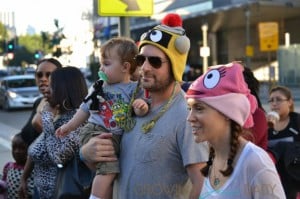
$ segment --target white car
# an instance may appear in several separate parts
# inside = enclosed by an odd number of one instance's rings
[[[36,84],[34,75],[14,75],[10,76],[7,76],[0,79],[0,105],[3,109],[8,110],[18,108],[32,108],[34,103],[36,99],[40,97],[41,95]]]

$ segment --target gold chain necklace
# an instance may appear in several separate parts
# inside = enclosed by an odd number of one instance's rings
[[[175,90],[177,83],[177,81],[174,85],[171,97],[169,99],[167,102],[162,108],[157,115],[153,117],[150,121],[146,122],[142,125],[142,130],[145,134],[149,132],[155,125],[156,123],[163,114],[168,110],[173,99],[175,95]]]
[[[136,98],[137,95],[140,88],[140,78],[137,83],[137,85],[130,100],[129,107],[129,108],[126,114],[126,120],[121,124],[119,124],[120,127],[124,129],[125,132],[129,132],[135,125],[136,124],[136,120],[132,117],[132,108],[133,110],[132,106],[133,102]]]

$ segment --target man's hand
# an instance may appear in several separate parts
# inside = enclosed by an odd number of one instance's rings
[[[112,134],[110,133],[103,133],[99,135],[91,138],[88,142],[81,147],[81,152],[84,159],[89,163],[105,162],[110,161],[116,161],[117,159],[111,138],[112,138]]]

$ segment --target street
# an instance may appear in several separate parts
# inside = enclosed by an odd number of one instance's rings
[[[19,132],[22,127],[23,127],[30,115],[31,111],[30,109],[25,109],[23,110],[17,110],[9,112],[6,112],[2,110],[0,110],[0,173],[2,174],[3,167],[6,162],[9,161],[13,160],[11,154],[11,139],[15,134]]]

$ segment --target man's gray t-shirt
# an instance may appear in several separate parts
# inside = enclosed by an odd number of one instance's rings
[[[180,91],[174,98],[170,107],[156,123],[152,130],[145,134],[140,127],[155,116],[164,105],[150,110],[146,117],[136,117],[137,123],[132,131],[123,134],[121,144],[120,165],[121,171],[115,183],[114,198],[123,199],[145,199],[149,198],[162,199],[184,199],[188,198],[191,187],[186,168],[187,165],[195,163],[204,162],[208,161],[208,149],[205,143],[198,144],[194,141],[190,126],[187,121],[188,110],[186,102],[184,98],[184,93]]]

